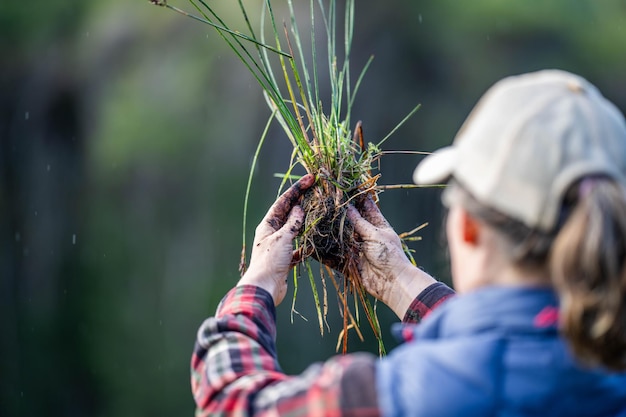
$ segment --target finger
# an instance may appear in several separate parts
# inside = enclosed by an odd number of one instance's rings
[[[284,225],[293,206],[297,203],[303,192],[312,186],[315,181],[315,176],[312,174],[307,174],[295,183],[277,199],[275,203],[271,206],[263,220],[263,223],[267,224],[274,230],[278,230]]]
[[[285,225],[281,228],[277,244],[291,244],[290,242],[295,238],[301,229],[304,216],[304,210],[299,206],[294,206]],[[293,267],[302,261],[305,255],[301,247],[298,249],[293,251],[289,267]]]
[[[287,220],[281,230],[283,232],[283,239],[293,240],[301,230],[304,217],[304,212],[301,206],[298,205],[293,207],[291,211]]]
[[[386,219],[383,215],[380,210],[376,204],[370,196],[366,197],[360,205],[360,212],[363,218],[372,224],[377,227],[385,228],[389,228],[390,226]]]
[[[350,205],[347,209],[347,217],[353,225],[356,232],[365,240],[372,239],[376,235],[377,231],[375,226],[373,225],[361,215],[355,207]]]

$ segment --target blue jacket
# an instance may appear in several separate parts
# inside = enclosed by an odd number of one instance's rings
[[[556,321],[557,299],[552,291],[541,289],[501,288],[492,287],[454,298],[436,310],[420,324],[400,329],[403,335],[412,340],[395,349],[385,360],[379,361],[376,374],[379,403],[385,416],[455,417],[464,416],[566,416],[570,417],[587,416],[626,417],[626,374],[612,374],[596,370],[585,369],[577,364],[568,350],[567,344],[558,334]]]

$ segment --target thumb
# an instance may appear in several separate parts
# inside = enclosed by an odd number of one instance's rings
[[[362,202],[359,208],[363,216],[368,222],[377,227],[386,228],[391,227],[374,201],[369,195]]]
[[[376,227],[371,224],[370,222],[363,218],[356,208],[350,204],[347,209],[347,217],[353,225],[356,232],[365,240],[371,239],[376,233]]]

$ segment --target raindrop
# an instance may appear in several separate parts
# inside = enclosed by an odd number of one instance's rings
[[[50,163],[49,165],[48,163],[46,170],[47,168],[48,173],[50,171],[51,167]]]
[[[423,20],[421,12],[418,16],[418,20],[420,24],[421,24]]]
[[[34,213],[35,216],[38,216],[38,212],[36,210]]]
[[[25,120],[29,120],[30,116],[30,113],[29,112],[25,112]]]
[[[15,240],[16,242],[20,242],[21,240],[21,234],[18,232],[16,232],[15,235]]]
[[[73,234],[72,237],[72,244],[75,245],[76,243],[76,234]]]

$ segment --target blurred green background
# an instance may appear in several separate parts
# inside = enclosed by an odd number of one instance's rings
[[[193,403],[189,388],[189,361],[196,330],[238,278],[245,184],[254,150],[269,114],[255,81],[210,28],[140,0],[48,0],[44,2],[3,1],[0,9],[0,416],[155,416],[192,415]],[[363,120],[366,140],[377,142],[418,102],[422,109],[386,143],[384,149],[430,151],[450,142],[469,110],[487,87],[503,76],[544,68],[560,68],[579,73],[597,85],[623,112],[626,107],[626,3],[621,0],[432,1],[358,0],[352,66],[359,69],[372,53],[376,58],[363,83],[352,117]],[[444,281],[450,281],[441,229],[442,217],[437,190],[401,190],[382,193],[380,207],[399,233],[428,221],[430,225],[413,248],[421,265]],[[290,295],[279,309],[279,358],[286,372],[301,372],[308,363],[332,356],[340,326],[333,297],[330,304],[331,334],[319,337],[309,289],[303,281],[296,306],[310,321],[297,318],[290,324]],[[279,182],[272,174],[286,170],[291,145],[276,128],[261,154],[251,198],[248,236],[275,197]],[[381,161],[382,184],[408,183],[418,156],[387,156]],[[351,339],[350,349],[377,352],[372,335],[365,324],[366,344]],[[378,308],[384,329],[395,319],[383,305]],[[388,348],[395,343],[385,333]]]

